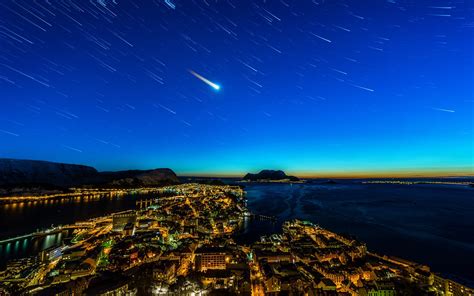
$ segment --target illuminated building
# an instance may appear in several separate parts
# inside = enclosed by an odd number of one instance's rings
[[[125,226],[129,223],[135,224],[136,220],[136,215],[135,211],[125,211],[127,212],[122,212],[114,214],[113,215],[112,217],[113,231],[119,232],[123,231]]]
[[[230,260],[230,256],[227,255],[225,248],[219,247],[204,247],[196,249],[196,269],[200,271],[205,271],[209,269],[226,269],[227,264]]]

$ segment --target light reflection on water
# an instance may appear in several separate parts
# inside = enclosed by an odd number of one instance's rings
[[[14,241],[2,244],[0,244],[0,263],[5,264],[9,259],[26,257],[38,254],[41,251],[49,248],[55,246],[60,246],[63,240],[67,233],[58,233],[40,237],[29,237]]]
[[[138,199],[144,199],[156,197],[156,195],[150,194],[126,194],[128,195],[116,196],[110,195],[74,197],[68,198],[59,198],[40,201],[34,201],[5,204],[0,204],[0,240],[35,232],[42,229],[47,229],[53,226],[69,224],[120,211],[135,208],[135,201]],[[51,247],[60,245],[66,236],[66,233],[57,233],[41,237],[29,237],[4,244],[0,244],[0,265],[3,265],[9,259],[35,255],[40,251]]]

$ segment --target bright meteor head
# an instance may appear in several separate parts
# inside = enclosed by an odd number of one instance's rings
[[[221,86],[209,80],[197,73],[192,70],[189,70],[190,73],[197,78],[203,82],[210,86],[215,90],[217,91],[221,89]]]

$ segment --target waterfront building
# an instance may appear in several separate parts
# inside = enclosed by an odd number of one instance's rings
[[[136,215],[135,211],[127,211],[118,213],[112,215],[112,227],[113,231],[120,232],[122,232],[126,224],[130,223],[135,224],[136,220]]]

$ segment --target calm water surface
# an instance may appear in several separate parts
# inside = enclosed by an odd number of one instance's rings
[[[466,186],[426,185],[355,184],[354,183],[332,185],[304,184],[252,184],[247,187],[249,207],[254,213],[278,216],[278,223],[259,223],[255,227],[257,231],[249,231],[239,237],[243,242],[255,239],[261,234],[268,234],[279,230],[283,221],[296,218],[307,219],[336,232],[350,234],[367,243],[369,250],[385,254],[401,257],[428,265],[435,271],[470,285],[474,287],[474,189]]]

